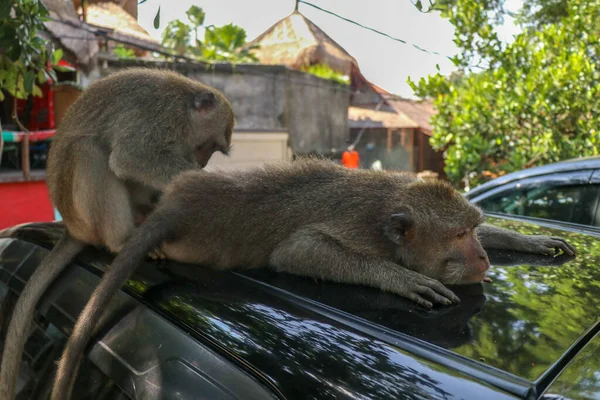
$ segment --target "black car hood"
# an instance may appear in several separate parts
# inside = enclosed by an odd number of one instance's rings
[[[540,234],[564,237],[577,248],[577,258],[539,256],[512,252],[489,251],[492,267],[489,274],[494,283],[477,284],[451,287],[462,299],[459,305],[426,310],[398,296],[359,286],[337,284],[260,270],[231,273],[233,281],[238,282],[240,278],[252,282],[256,290],[280,290],[296,307],[300,307],[293,297],[326,307],[313,312],[330,309],[354,319],[365,322],[375,330],[401,338],[406,335],[449,350],[463,357],[509,373],[529,381],[539,381],[549,374],[557,373],[566,356],[575,350],[580,341],[597,330],[600,313],[600,241],[594,236],[544,227],[507,219],[489,218],[489,222],[527,234]],[[210,283],[200,281],[200,289],[186,290],[184,297],[174,289],[171,296],[177,300],[177,309],[173,309],[173,303],[164,298],[153,300],[151,296],[146,299],[183,321],[194,330],[194,307],[203,303],[194,299],[198,290],[210,289]],[[46,246],[51,245],[61,231],[56,224],[34,224],[16,230],[10,235]],[[129,283],[129,288],[140,293],[149,291],[154,283],[146,275],[148,270],[144,267],[139,269],[136,275]],[[166,265],[172,273],[189,281],[202,280],[204,273],[192,272],[182,264]],[[243,294],[228,294],[226,288],[218,287],[210,295],[226,303],[229,297],[234,305]],[[220,316],[216,308],[210,311],[220,326],[237,323],[224,315]],[[82,255],[81,259],[98,268],[105,268],[107,264]],[[233,336],[228,339],[248,345],[247,338]],[[591,362],[600,363],[600,356]],[[278,307],[286,307],[283,301]],[[199,332],[207,329],[199,326]]]
[[[450,286],[462,300],[457,306],[435,308],[428,311],[393,295],[366,288],[357,289],[351,286],[322,283],[258,271],[252,274],[272,284],[392,329],[440,346],[472,359],[532,381],[538,380],[587,332],[594,329],[600,321],[600,241],[594,236],[548,228],[507,219],[489,218],[490,223],[526,234],[539,234],[565,237],[579,252],[575,258],[562,255],[555,257],[494,250],[488,250],[492,266],[488,274],[494,282],[472,285]]]

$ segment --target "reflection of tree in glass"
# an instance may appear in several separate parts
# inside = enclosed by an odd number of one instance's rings
[[[565,372],[552,384],[547,393],[559,394],[569,399],[580,399],[597,398],[598,390],[598,378],[597,359],[600,352],[600,338],[597,334],[595,339],[584,347],[574,360],[570,363]]]
[[[192,329],[211,338],[221,345],[225,351],[232,352],[254,365],[261,365],[267,375],[276,377],[284,392],[300,395],[304,398],[339,398],[347,387],[374,398],[382,397],[414,399],[452,397],[444,388],[444,375],[428,364],[403,355],[374,339],[369,340],[348,330],[334,326],[326,319],[316,321],[314,315],[307,316],[305,310],[299,308],[292,313],[257,302],[248,302],[248,299],[236,301],[233,289],[221,297],[215,289],[205,294],[206,288],[199,289],[170,285],[165,290],[153,291],[152,298],[167,312],[187,322]]]
[[[487,301],[482,312],[471,320],[470,326],[478,337],[473,344],[465,345],[452,350],[469,357],[482,360],[501,369],[532,379],[539,377],[586,329],[596,322],[600,301],[600,242],[597,238],[566,231],[558,231],[506,220],[496,220],[497,225],[526,234],[545,234],[562,236],[580,251],[575,259],[561,266],[533,267],[525,265],[517,268],[492,266],[489,274],[495,283],[485,286]],[[600,357],[590,361],[597,371],[600,366]]]

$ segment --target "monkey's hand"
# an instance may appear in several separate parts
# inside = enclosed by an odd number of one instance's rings
[[[527,242],[523,243],[525,248],[524,250],[528,252],[549,255],[556,255],[561,251],[566,254],[572,256],[576,254],[574,247],[569,244],[566,240],[560,237],[556,237],[540,235],[529,235],[525,236]]]
[[[551,255],[555,255],[561,250],[566,254],[571,256],[575,255],[575,249],[564,239],[560,237],[537,235],[525,235],[518,232],[486,224],[482,224],[477,230],[479,238],[484,249],[503,249],[538,254]]]
[[[154,249],[149,252],[148,255],[149,258],[155,261],[164,260],[168,258],[160,246],[159,248]]]
[[[449,289],[444,286],[441,282],[414,271],[402,268],[399,272],[399,278],[394,282],[390,282],[390,290],[419,304],[427,308],[432,308],[433,304],[424,297],[425,296],[430,299],[435,303],[447,305],[454,303],[459,303],[460,299]]]

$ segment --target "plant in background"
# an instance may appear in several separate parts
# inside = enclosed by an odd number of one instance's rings
[[[42,97],[42,92],[38,84],[42,84],[51,79],[56,82],[55,70],[64,71],[72,69],[57,65],[61,59],[63,54],[62,50],[52,51],[46,41],[35,34],[44,28],[43,22],[47,20],[48,12],[39,0],[0,0],[0,101],[4,100],[6,92],[14,98],[13,104],[12,117],[22,130],[26,131],[18,119],[16,109],[17,99],[26,99],[31,95]]]
[[[113,51],[116,56],[120,59],[130,59],[135,58],[135,53],[133,49],[127,48],[122,45],[116,45]]]
[[[434,5],[455,27],[455,42],[462,50],[453,60],[459,69],[458,74],[448,77],[437,74],[416,82],[408,80],[418,96],[432,99],[438,112],[432,119],[434,131],[430,141],[433,147],[444,152],[447,176],[454,182],[468,187],[505,173],[546,163],[582,156],[597,155],[600,151],[600,40],[600,3],[596,0],[533,0],[526,2],[518,13],[505,10],[505,0],[440,0]],[[503,43],[494,31],[507,15],[513,16],[522,29],[511,44]]]
[[[206,15],[202,8],[197,6],[191,6],[186,12],[188,22],[177,20],[170,21],[163,33],[162,45],[173,50],[180,55],[188,54],[202,61],[227,61],[235,63],[246,62],[257,62],[257,58],[251,52],[259,46],[246,46],[246,33],[244,29],[234,24],[229,24],[219,27],[204,25]],[[204,40],[199,40],[199,32],[200,28],[204,28]]]
[[[206,27],[204,38],[202,55],[204,60],[218,60],[234,62],[257,62],[258,60],[251,52],[259,47],[258,45],[246,46],[246,33],[244,29],[231,23],[220,27],[216,27],[212,26]]]
[[[339,73],[334,70],[325,64],[314,64],[314,65],[303,67],[302,71],[306,72],[319,77],[340,83],[347,85],[351,84],[349,76]]]
[[[191,27],[179,20],[173,20],[168,23],[163,32],[162,42],[163,46],[174,50],[178,55],[184,55],[188,51],[191,34]]]

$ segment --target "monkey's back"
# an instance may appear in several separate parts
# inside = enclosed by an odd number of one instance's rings
[[[279,243],[301,227],[324,223],[343,233],[344,244],[375,254],[391,251],[387,241],[382,240],[379,223],[393,213],[392,198],[414,178],[400,174],[395,175],[366,170],[352,170],[340,167],[331,162],[307,159],[286,164],[273,164],[241,172],[187,172],[178,177],[165,194],[162,203],[169,206],[174,219],[182,222],[177,228],[177,235],[181,238],[172,250],[180,261],[209,264],[221,268],[265,266],[268,262],[270,254]]]
[[[171,71],[145,68],[132,68],[114,73],[91,84],[69,108],[61,124],[57,129],[49,152],[46,173],[51,200],[60,212],[67,227],[76,224],[95,225],[91,222],[83,223],[84,217],[78,210],[77,199],[88,196],[94,203],[94,198],[102,199],[105,188],[101,181],[94,185],[78,184],[78,173],[92,167],[95,171],[89,171],[91,176],[115,176],[109,165],[110,154],[121,138],[134,137],[142,144],[138,146],[127,146],[127,152],[133,160],[143,161],[151,158],[147,149],[174,148],[180,141],[182,147],[189,145],[185,141],[190,134],[190,122],[189,107],[182,106],[191,104],[193,95],[197,90],[207,90],[208,86]],[[98,215],[103,212],[102,201],[98,200]]]

